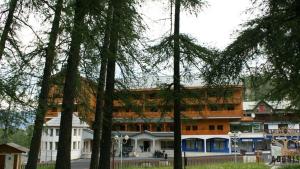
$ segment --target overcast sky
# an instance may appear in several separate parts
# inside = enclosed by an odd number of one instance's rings
[[[208,5],[199,12],[197,17],[193,15],[187,14],[186,12],[181,14],[181,32],[190,34],[197,39],[200,44],[205,44],[211,47],[215,47],[219,49],[224,49],[235,37],[231,35],[238,29],[241,28],[240,25],[250,18],[250,14],[246,14],[246,10],[252,6],[250,0],[207,0]],[[167,7],[167,4],[162,5],[162,0],[148,0],[142,8],[145,20],[148,25],[149,29],[147,32],[148,36],[152,39],[158,38],[169,30],[170,30],[170,20],[166,18],[170,18],[170,11]],[[164,0],[165,4],[169,1]]]

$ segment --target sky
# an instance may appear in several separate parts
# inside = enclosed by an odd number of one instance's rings
[[[241,28],[241,24],[251,18],[250,14],[246,14],[246,10],[252,7],[250,0],[207,0],[207,5],[195,16],[183,11],[181,14],[181,25],[180,29],[181,33],[186,33],[197,39],[200,44],[204,44],[210,47],[214,47],[218,49],[223,49],[234,40],[235,31]],[[168,9],[168,0],[164,0],[165,4],[163,4],[162,0],[148,0],[142,8],[143,16],[148,27],[149,28],[146,33],[148,37],[152,40],[156,39],[163,35],[170,30],[170,9]]]

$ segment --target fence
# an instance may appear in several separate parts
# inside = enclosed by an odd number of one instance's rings
[[[171,158],[167,160],[163,159],[141,159],[123,160],[122,165],[122,169],[134,167],[151,167],[168,166],[172,166],[173,164],[173,158]],[[233,154],[232,156],[225,155],[227,156],[213,156],[193,157],[188,157],[187,156],[186,161],[183,160],[183,166],[185,162],[186,164],[188,166],[194,166],[206,164],[217,163],[234,162],[234,158]],[[121,169],[121,163],[118,159],[118,161],[114,161],[114,164],[112,164],[112,169]],[[243,162],[243,157],[239,155],[237,157],[237,162]]]

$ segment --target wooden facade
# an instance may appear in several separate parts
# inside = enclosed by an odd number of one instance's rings
[[[239,120],[243,117],[242,102],[242,94],[243,90],[242,86],[228,86],[221,88],[193,87],[184,88],[182,91],[182,134],[187,135],[206,135],[211,134],[222,135],[227,134],[230,130],[229,122]],[[114,102],[114,112],[113,116],[114,120],[113,129],[116,131],[123,131],[142,132],[146,130],[153,132],[169,132],[173,131],[172,91],[167,91],[156,88],[136,89],[116,92]],[[79,93],[76,99],[76,111],[81,118],[87,121],[89,125],[93,124],[96,100],[95,87],[91,87],[86,79],[82,79],[80,83]],[[63,85],[58,83],[54,83],[51,88],[50,93],[48,111],[46,117],[46,121],[54,117],[56,117],[61,110],[61,106],[63,94]]]
[[[184,92],[182,104],[182,134],[187,135],[226,135],[230,130],[229,122],[239,120],[243,117],[242,102],[242,86],[230,86],[228,87],[215,89],[199,87],[189,88],[184,89]],[[136,131],[141,132],[145,130],[153,132],[173,131],[172,122],[173,114],[171,101],[166,101],[165,95],[163,95],[161,91],[157,89],[144,89],[142,90],[131,90],[130,93],[122,98],[117,98],[114,102],[114,130],[123,131]],[[124,98],[129,100],[124,100]]]

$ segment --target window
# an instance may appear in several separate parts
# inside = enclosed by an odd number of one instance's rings
[[[209,125],[209,130],[215,130],[215,126],[213,125]]]
[[[197,129],[198,131],[198,126],[197,125],[193,125],[192,128],[192,130],[196,131]]]
[[[76,136],[77,136],[77,129],[74,129],[74,131],[73,135]]]
[[[192,109],[192,111],[199,111],[199,112],[203,111],[204,106],[202,105],[195,105],[191,107]]]
[[[180,111],[187,111],[187,107],[185,105],[181,105],[180,107]]]
[[[147,124],[144,124],[143,123],[142,128],[143,131],[151,129],[149,128],[151,127]]]
[[[59,149],[58,148],[58,142],[55,142],[55,150]]]
[[[78,129],[78,136],[82,135],[81,134],[81,129]]]
[[[225,110],[234,110],[235,108],[233,104],[225,104],[224,106]]]
[[[58,112],[58,111],[57,107],[52,107],[51,110],[51,112]]]
[[[162,127],[159,123],[156,127],[156,131],[162,131]]]
[[[278,128],[281,129],[288,129],[288,124],[278,124]]]
[[[125,125],[120,125],[120,131],[125,131],[126,128]]]
[[[45,142],[45,150],[48,150],[48,144],[49,143]]]
[[[56,129],[56,136],[60,136],[59,135],[60,130],[58,129]]]
[[[231,98],[233,95],[233,90],[225,90],[224,93],[224,98]]]
[[[44,128],[45,135],[48,136],[48,129],[46,128]]]
[[[150,112],[158,112],[158,108],[155,106],[151,106],[150,108]]]
[[[221,110],[221,106],[216,104],[209,104],[208,107],[210,111],[217,111]]]
[[[223,130],[223,125],[218,125],[217,128],[217,130]]]
[[[80,141],[78,141],[78,145],[77,143],[78,146],[78,149],[80,149]]]
[[[191,130],[191,126],[186,126],[186,130]]]
[[[73,150],[77,149],[76,148],[76,142],[73,142]]]
[[[50,129],[50,136],[53,136],[53,129]]]
[[[149,95],[150,100],[151,99],[155,99],[156,95],[156,93],[152,93],[150,94]]]
[[[54,149],[53,148],[53,143],[51,142],[49,142],[50,150]]]
[[[207,96],[210,97],[217,97],[218,95],[217,91],[215,90],[210,90],[207,92]]]
[[[224,139],[214,139],[214,146],[215,150],[224,150],[225,146],[226,146],[225,143]]]
[[[196,140],[194,139],[187,139],[186,142],[186,148],[189,149],[195,149],[196,147]]]
[[[172,150],[174,147],[174,141],[161,141],[161,149],[165,150],[168,149]]]
[[[264,124],[264,129],[267,130],[268,130],[268,124]]]

